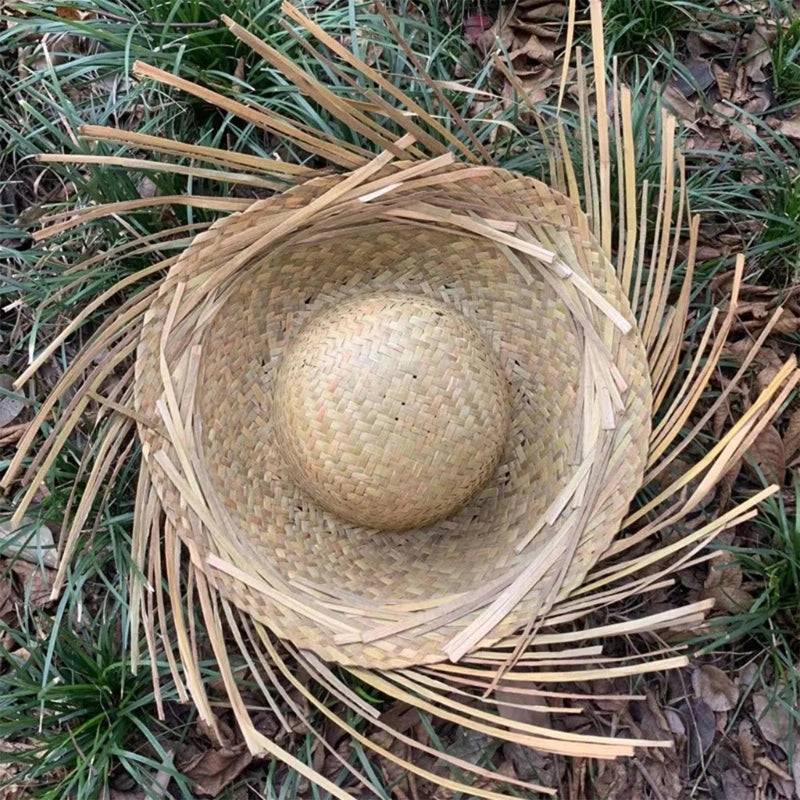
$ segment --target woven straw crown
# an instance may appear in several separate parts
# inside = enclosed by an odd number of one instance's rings
[[[322,507],[346,521],[379,530],[419,528],[443,518],[465,503],[490,478],[506,444],[510,412],[509,391],[497,359],[482,340],[478,331],[448,305],[414,293],[386,291],[362,294],[333,306],[306,324],[286,349],[274,379],[272,403],[276,438],[286,462],[287,472]]]

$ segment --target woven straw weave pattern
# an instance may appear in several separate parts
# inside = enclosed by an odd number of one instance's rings
[[[505,447],[510,410],[507,383],[495,356],[463,316],[446,305],[415,294],[376,291],[333,306],[309,322],[288,347],[274,381],[273,402],[276,439],[294,481],[328,511],[352,523],[381,530],[400,530],[427,525],[444,517],[464,504],[489,479]]]
[[[552,250],[629,321],[632,317],[612,269],[589,232],[585,218],[564,197],[537,182],[497,170],[482,170],[478,176],[409,193],[398,192],[365,223],[309,223],[233,270],[232,260],[268,229],[333,186],[336,178],[312,182],[226,219],[199,236],[172,271],[147,319],[137,356],[137,407],[154,425],[141,427],[146,457],[166,513],[213,584],[239,606],[283,636],[333,662],[388,668],[441,661],[453,639],[470,626],[493,599],[524,576],[538,553],[553,551],[553,560],[479,643],[485,646],[527,623],[558,586],[561,597],[577,585],[614,537],[642,475],[650,424],[650,385],[646,360],[636,329],[623,334],[586,298],[563,289],[547,270],[525,269],[495,242],[441,225],[398,220],[381,213],[424,199],[452,209],[485,208],[482,217],[516,224],[516,234]],[[430,298],[463,317],[493,354],[507,382],[511,408],[501,457],[486,485],[449,517],[422,528],[384,532],[347,523],[324,509],[293,479],[285,441],[277,431],[274,383],[284,355],[311,319],[374,292],[398,292]],[[564,517],[537,525],[576,474],[595,401],[583,402],[592,385],[587,376],[606,368],[586,355],[604,350],[613,364],[622,405],[615,424],[600,429],[590,452],[600,454],[587,473],[594,488],[569,499],[564,515],[574,509],[572,534],[565,533]],[[163,426],[168,398],[164,377],[168,373],[184,425],[166,441],[154,429]],[[187,487],[194,484],[197,502],[187,501]],[[517,552],[535,528],[533,540]]]

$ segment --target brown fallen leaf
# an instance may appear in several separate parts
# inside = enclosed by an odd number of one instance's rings
[[[158,187],[148,176],[141,176],[137,182],[136,186],[139,197],[144,198],[154,198],[158,192]]]
[[[238,57],[236,65],[234,72],[234,78],[240,82],[244,81],[245,71],[245,62],[244,57]]]
[[[495,22],[475,39],[475,46],[484,54],[489,53],[500,45],[507,51],[513,49],[515,38],[514,33],[511,27],[512,16],[510,7],[501,7]]]
[[[545,697],[534,697],[523,695],[513,689],[521,690],[536,689],[536,683],[500,682],[494,694],[497,705],[498,715],[512,721],[536,725],[544,727],[550,727],[550,716],[547,702]]]
[[[197,793],[206,796],[215,797],[243,771],[252,762],[253,757],[245,745],[241,744],[235,748],[213,749],[206,750],[183,764],[179,764],[179,768],[184,775],[193,782]]]
[[[739,751],[746,766],[752,770],[755,762],[755,749],[753,739],[751,724],[745,721],[740,725],[737,735],[737,739]]]
[[[519,4],[520,8],[525,9],[523,14],[527,20],[560,20],[565,17],[567,10],[567,6],[565,3],[553,2],[545,2],[541,3],[534,0],[523,0]]]
[[[782,781],[790,781],[791,777],[786,770],[766,756],[763,756],[756,759],[756,763],[766,769]]]
[[[771,698],[763,691],[753,694],[753,703],[754,713],[759,729],[766,740],[779,748],[786,754],[792,765],[794,787],[798,797],[800,797],[800,725],[796,724],[786,704],[791,704],[791,692],[786,688],[779,687],[774,690],[775,694]],[[762,759],[756,759],[760,763]]]
[[[27,563],[17,559],[11,568],[12,572],[22,585],[19,594],[30,607],[37,608],[44,607],[50,603],[52,577],[53,573],[49,570],[33,564]]]
[[[680,714],[675,709],[668,707],[666,707],[663,712],[666,721],[669,727],[670,732],[680,737],[685,736],[686,732],[686,726]]]
[[[734,486],[742,468],[742,459],[737,459],[731,467],[726,472],[723,476],[720,482],[718,491],[720,510],[726,510],[732,496]]]
[[[24,408],[24,403],[15,397],[0,393],[0,428],[4,428],[17,418]],[[13,392],[13,379],[10,375],[4,374],[0,374],[0,389],[9,392]]]
[[[196,729],[199,734],[210,742],[214,747],[223,748],[234,748],[236,744],[236,736],[232,728],[215,714],[213,716],[215,724],[214,728],[203,720],[199,719],[196,724]]]
[[[760,731],[767,741],[784,749],[790,740],[791,734],[795,733],[795,740],[799,731],[793,731],[793,722],[787,707],[780,699],[782,693],[779,688],[773,697],[768,697],[764,690],[753,694],[753,706],[756,720]]]
[[[694,698],[683,701],[677,709],[686,721],[687,735],[689,747],[688,760],[692,767],[701,763],[704,756],[713,743],[716,731],[716,718],[714,713],[703,700]]]
[[[796,796],[800,798],[800,742],[796,742],[795,744],[792,762],[792,772],[794,779]]]
[[[731,98],[733,91],[733,83],[730,72],[719,65],[715,63],[713,66],[713,79],[715,82],[718,90],[721,97],[727,100]]]
[[[746,590],[742,589],[743,577],[741,566],[732,553],[720,552],[713,560],[704,584],[703,599],[714,598],[717,608],[732,614],[740,613],[749,609],[755,599]]]
[[[784,449],[787,463],[792,463],[793,459],[800,451],[800,407],[797,407],[789,416],[783,438]]]
[[[10,578],[3,569],[3,576],[0,580],[0,621],[8,623],[13,619],[14,611],[15,597]]]
[[[754,383],[751,391],[754,399],[761,395],[773,380],[780,370],[777,365],[770,364],[764,367],[756,374]]]
[[[800,113],[780,122],[778,131],[789,138],[800,140]]]
[[[792,334],[800,332],[800,316],[791,313],[782,315],[773,328],[774,333],[779,333]]]
[[[537,62],[550,66],[554,63],[554,52],[551,48],[546,46],[542,42],[535,34],[531,34],[522,44],[511,52],[508,57],[511,61],[520,57],[525,57]]]
[[[786,471],[786,457],[782,438],[774,425],[769,425],[760,433],[753,443],[748,452],[749,457],[753,459],[767,481],[783,484]]]
[[[768,40],[769,34],[767,27],[763,24],[757,24],[748,39],[745,57],[745,73],[752,82],[762,83],[766,81],[768,77],[764,70],[771,65],[771,53]]]
[[[677,116],[690,123],[694,123],[696,119],[697,109],[695,104],[687,99],[674,85],[669,85],[664,90],[662,94],[662,99],[667,108]]]
[[[469,43],[474,44],[480,40],[484,32],[493,26],[492,19],[484,13],[474,13],[468,15],[464,18],[463,29],[465,38]]]
[[[159,770],[154,776],[150,794],[142,787],[127,791],[116,789],[111,789],[110,794],[110,800],[153,800],[166,796],[167,788],[171,779],[170,774],[164,770]],[[172,756],[172,751],[169,751],[169,755]]]
[[[82,19],[80,10],[76,8],[68,6],[56,6],[56,14],[61,18],[75,21]]]
[[[745,784],[745,775],[737,769],[732,768],[724,771],[721,776],[721,779],[725,800],[755,800],[756,796],[755,791],[755,787]]]
[[[0,542],[5,556],[15,556],[19,559],[34,564],[42,564],[51,569],[55,569],[59,563],[54,543],[53,533],[47,526],[39,523],[32,519],[24,518],[20,528],[14,529],[4,523],[0,523]]]
[[[739,690],[733,681],[720,669],[712,664],[698,666],[691,675],[692,685],[697,696],[701,698],[713,712],[726,712],[735,708],[739,698]]]

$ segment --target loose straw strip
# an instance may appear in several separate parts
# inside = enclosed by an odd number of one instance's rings
[[[276,175],[286,179],[313,177],[317,172],[311,168],[296,164],[242,153],[182,142],[132,131],[97,125],[81,125],[78,130],[80,138],[120,143],[165,154],[178,156],[243,170],[254,170]]]
[[[209,180],[215,180],[225,183],[232,183],[277,191],[284,189],[285,184],[264,179],[256,176],[211,169],[199,168],[152,160],[115,156],[72,154],[44,154],[37,154],[36,160],[43,163],[97,164],[118,167],[133,171],[150,171],[176,174]]]

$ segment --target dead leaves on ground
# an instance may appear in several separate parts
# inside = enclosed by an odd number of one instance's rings
[[[796,352],[796,345],[790,335],[800,333],[800,286],[781,291],[767,285],[743,284],[732,334],[724,350],[724,360],[737,369],[743,364],[755,341],[767,325],[771,326],[763,347],[757,352],[745,377],[718,411],[712,423],[712,432],[718,437],[729,420],[735,416],[735,411],[744,412],[773,379],[779,367]],[[790,469],[800,466],[800,398],[794,397],[776,420],[762,431],[742,460],[732,471],[734,478],[741,468],[746,469],[754,485],[760,485],[759,471],[767,481],[782,485],[786,484]],[[726,272],[716,278],[711,285],[714,302],[727,311],[731,272]],[[719,389],[727,388],[727,374],[721,373],[714,378]],[[775,320],[774,315],[780,307],[780,316]]]
[[[591,791],[574,797],[682,800],[690,795],[692,786],[702,796],[731,800],[793,800],[800,795],[800,725],[791,712],[791,693],[784,687],[754,689],[755,671],[752,665],[734,674],[716,664],[704,663],[668,676],[664,682],[647,689],[644,701],[615,704],[605,723],[633,735],[673,743],[671,748],[639,750],[633,759],[595,763],[592,769]],[[623,680],[594,682],[594,690],[625,692],[630,689]],[[597,706],[611,711],[611,706],[598,701]],[[573,774],[573,782],[579,784],[581,780]]]
[[[714,712],[727,712],[734,709],[739,699],[739,689],[723,670],[711,664],[699,666],[693,670],[691,680],[695,695],[704,701],[707,706]]]
[[[703,584],[701,599],[715,599],[715,612],[730,615],[734,615],[743,613],[750,609],[754,601],[754,597],[743,585],[743,576],[741,564],[732,553],[725,551],[719,551],[714,557],[710,563],[707,577]]]
[[[797,719],[796,701],[789,687],[780,684],[770,693],[761,690],[753,695],[754,715],[761,734],[766,742],[774,746],[777,755],[784,756],[787,770],[769,758],[770,766],[761,761],[761,765],[770,771],[780,783],[782,796],[791,798],[794,791],[796,797],[800,797],[800,723]]]
[[[528,0],[519,4],[502,6],[494,19],[481,12],[470,13],[464,20],[465,36],[483,57],[501,50],[506,53],[516,80],[514,86],[507,82],[498,71],[495,75],[495,82],[502,85],[500,92],[505,101],[509,103],[514,99],[518,88],[524,92],[523,105],[539,103],[547,99],[552,88],[560,80],[560,71],[557,66],[557,61],[566,44],[565,29],[562,23],[566,16],[567,4],[542,0]]]
[[[200,796],[215,797],[237,778],[245,768],[249,766],[254,758],[245,745],[242,743],[234,747],[227,747],[219,749],[207,749],[182,762],[178,762],[178,768],[193,783],[194,791]]]

